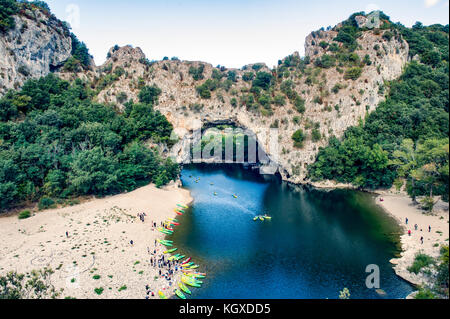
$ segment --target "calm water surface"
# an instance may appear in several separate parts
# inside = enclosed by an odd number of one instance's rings
[[[388,261],[399,253],[398,244],[399,227],[394,220],[382,212],[369,194],[346,190],[326,191],[308,190],[282,182],[274,177],[268,178],[238,166],[195,165],[183,168],[181,180],[184,186],[190,190],[194,200],[192,208],[178,218],[181,222],[171,239],[183,254],[190,256],[201,266],[198,270],[208,274],[201,289],[194,289],[193,298],[296,298],[338,298],[340,289],[349,288],[352,298],[381,298],[374,290],[365,287],[366,265],[376,264],[380,267],[381,287],[387,294],[384,298],[403,298],[412,292],[412,287],[396,275]],[[273,217],[271,221],[253,221],[253,217],[265,213]]]

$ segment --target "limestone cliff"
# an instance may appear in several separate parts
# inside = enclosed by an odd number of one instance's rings
[[[183,139],[191,139],[195,120],[210,123],[227,121],[260,135],[270,127],[278,127],[278,149],[270,150],[269,141],[260,136],[259,141],[267,153],[276,163],[283,179],[296,183],[305,182],[307,165],[314,161],[319,147],[327,145],[330,135],[340,137],[349,126],[356,125],[384,99],[384,83],[400,76],[408,58],[408,44],[399,36],[387,39],[379,29],[363,31],[357,40],[358,46],[354,52],[361,61],[365,59],[370,62],[363,65],[361,75],[356,79],[345,79],[345,68],[334,67],[328,68],[316,67],[314,62],[330,52],[320,46],[321,42],[332,43],[337,34],[336,29],[326,31],[316,31],[306,38],[305,51],[310,63],[301,72],[292,66],[287,74],[279,75],[279,69],[270,70],[262,64],[260,71],[270,72],[278,79],[271,90],[272,96],[283,95],[281,88],[283,82],[290,79],[293,83],[293,89],[305,102],[305,112],[299,115],[290,99],[286,99],[285,105],[272,106],[273,112],[266,114],[253,110],[249,110],[243,98],[251,90],[251,81],[243,81],[244,73],[257,73],[250,66],[240,69],[218,69],[207,63],[190,61],[168,60],[149,63],[139,48],[126,47],[111,49],[105,64],[89,75],[93,88],[97,89],[99,101],[120,106],[130,98],[136,101],[140,88],[144,85],[157,85],[162,91],[157,108],[169,119],[181,139],[172,152],[181,160],[187,155],[183,149]],[[229,88],[219,88],[213,91],[211,98],[201,98],[196,88],[212,77],[214,68],[225,75],[230,71],[236,72],[236,79]],[[309,135],[302,148],[294,148],[292,134],[300,127]],[[190,68],[197,68],[203,65],[203,79],[196,81],[189,72]],[[319,128],[321,135],[320,140],[312,141],[310,133],[313,127]],[[117,75],[105,85],[105,78],[113,74]],[[290,58],[298,58],[298,53],[294,53]],[[66,78],[78,76],[68,74]]]
[[[46,11],[38,8],[22,8],[21,12],[13,17],[15,20],[15,27],[4,33],[0,33],[0,96],[10,89],[16,89],[22,86],[25,80],[32,78],[38,78],[46,75],[63,64],[71,55],[72,44],[70,34],[64,24]]]
[[[185,145],[192,137],[195,120],[205,123],[232,123],[237,126],[248,129],[257,134],[260,144],[271,159],[284,180],[300,184],[306,181],[307,166],[314,161],[320,147],[326,146],[331,136],[341,137],[347,128],[357,124],[385,98],[385,83],[400,76],[408,58],[409,46],[400,35],[384,35],[388,31],[378,28],[369,29],[364,26],[356,40],[356,47],[345,58],[351,59],[357,76],[347,75],[352,68],[337,54],[344,44],[334,41],[339,32],[340,24],[332,29],[313,32],[306,38],[305,47],[306,57],[300,58],[297,52],[280,61],[280,65],[272,70],[263,64],[249,65],[241,69],[216,68],[207,63],[195,61],[181,61],[177,59],[150,62],[139,48],[114,46],[108,53],[108,58],[104,65],[76,73],[59,70],[57,74],[68,81],[77,78],[84,79],[94,91],[98,101],[110,104],[120,109],[130,99],[137,101],[140,89],[146,85],[155,85],[162,90],[156,109],[160,110],[173,125],[180,140],[170,152],[180,161],[187,157]],[[63,62],[70,56],[71,46],[70,37],[50,19],[44,20],[40,11],[32,13],[38,18],[23,15],[17,18],[16,28],[0,38],[1,61],[0,66],[4,74],[0,81],[2,89],[20,86],[25,78],[18,70],[23,65],[28,68],[31,76],[36,77],[44,75]],[[267,91],[271,100],[266,110],[257,103],[249,102],[254,94],[249,76],[254,77],[259,70],[270,73],[275,79]],[[209,96],[200,96],[197,88],[213,77],[213,72],[215,78],[223,76]],[[278,148],[274,149],[264,135],[269,127],[278,129]],[[297,129],[302,129],[307,137],[301,148],[294,147],[292,136]],[[289,94],[297,96],[305,105],[301,111]],[[338,60],[332,65],[324,65],[324,60],[331,57]],[[357,25],[364,25],[365,18],[356,16]],[[195,79],[192,71],[202,69],[201,76]],[[312,130],[321,132],[319,138],[312,138]],[[290,86],[290,93],[286,94],[286,81]]]

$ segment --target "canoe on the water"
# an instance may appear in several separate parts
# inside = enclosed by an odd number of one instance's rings
[[[175,293],[180,299],[186,299],[186,296],[178,289],[177,290],[176,288]]]
[[[187,286],[182,283],[179,283],[179,286],[180,288],[184,293],[191,294],[191,292]]]
[[[256,216],[252,219],[255,221],[257,221],[259,219],[258,216]]]
[[[260,220],[263,221],[264,221],[264,218],[263,217],[259,217]]]

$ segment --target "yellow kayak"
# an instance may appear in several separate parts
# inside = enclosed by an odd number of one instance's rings
[[[167,297],[163,294],[165,293],[162,293],[159,289],[158,293],[160,298],[163,299],[167,299]]]

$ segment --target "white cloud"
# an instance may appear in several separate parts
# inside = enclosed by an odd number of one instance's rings
[[[425,0],[424,3],[425,3],[425,7],[429,8],[433,6],[434,6],[440,2],[440,0]]]

